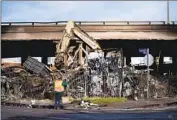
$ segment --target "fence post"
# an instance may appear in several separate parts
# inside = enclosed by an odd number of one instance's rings
[[[85,84],[84,89],[85,89],[84,93],[84,97],[87,97],[87,91],[86,78],[84,73],[84,82],[85,82],[84,86]]]
[[[150,80],[149,72],[150,74],[149,69],[149,48],[147,48],[147,98],[149,98],[149,78]]]
[[[124,69],[123,71],[124,63],[124,59],[123,54],[123,50],[122,47],[120,51],[121,53],[121,79],[120,86],[121,84],[120,91],[120,95],[118,96],[123,97],[123,93],[124,79],[123,75],[124,73]]]

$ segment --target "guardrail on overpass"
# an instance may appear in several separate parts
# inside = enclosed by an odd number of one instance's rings
[[[75,23],[79,25],[80,28],[86,32],[95,39],[98,40],[177,40],[177,21],[171,21],[169,24],[165,21],[75,21]],[[2,22],[1,25],[2,35],[1,40],[50,40],[57,41],[61,39],[63,34],[63,31],[66,25],[67,21],[60,21],[56,22]]]
[[[146,25],[159,25],[157,24],[162,25],[177,25],[177,21],[170,21],[170,23],[169,23],[166,21],[75,21],[76,24],[81,25],[143,25],[141,24]],[[16,25],[33,25],[31,26],[38,25],[62,25],[67,23],[67,21],[58,21],[54,22],[2,22],[1,25],[9,25],[7,26]]]

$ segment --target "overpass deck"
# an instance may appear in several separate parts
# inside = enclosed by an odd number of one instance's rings
[[[77,23],[81,29],[82,29],[95,39],[98,40],[129,40],[177,40],[177,21],[173,21],[172,20],[170,24],[168,24],[164,21],[76,21],[76,25]],[[64,29],[66,25],[67,21],[60,21],[56,22],[4,22],[1,24],[2,28],[2,40],[52,40],[57,41],[61,39],[63,32]]]

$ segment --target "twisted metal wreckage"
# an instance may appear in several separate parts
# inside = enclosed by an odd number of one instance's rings
[[[57,52],[55,62],[56,70],[52,71],[45,65],[30,57],[26,60],[22,67],[10,67],[1,69],[2,73],[1,78],[1,94],[3,100],[17,100],[25,98],[30,99],[42,99],[46,98],[53,99],[53,80],[58,78],[62,76],[62,79],[66,79],[69,83],[68,90],[68,95],[69,95],[75,98],[80,98],[86,96],[119,96],[130,97],[137,100],[140,97],[145,97],[146,92],[146,74],[143,70],[139,72],[131,67],[123,65],[123,55],[121,49],[105,50],[101,49],[100,45],[92,38],[86,33],[82,30],[73,22],[69,21],[64,31],[62,39],[57,46]],[[151,81],[149,81],[151,89],[151,97],[165,96],[167,95],[166,82],[162,83],[158,82],[158,80],[152,77]],[[70,42],[75,42],[76,45],[72,46],[71,47]]]

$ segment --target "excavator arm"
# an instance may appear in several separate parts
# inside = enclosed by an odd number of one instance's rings
[[[55,65],[57,68],[61,68],[64,65],[68,65],[68,60],[67,56],[71,56],[68,53],[68,48],[70,44],[70,40],[76,38],[78,38],[78,40],[90,47],[93,50],[99,50],[100,52],[101,48],[98,42],[91,37],[85,32],[77,25],[72,21],[68,21],[68,22],[64,30],[64,32],[62,38],[60,42],[57,46],[57,48],[56,53],[57,53],[55,61]],[[80,53],[80,59],[83,59],[82,58],[82,51],[78,52],[81,47],[80,45],[79,48],[75,53],[74,57],[75,59],[76,53]],[[82,49],[87,55],[87,50],[86,52],[82,47]],[[81,61],[83,60],[81,60],[79,60]]]
[[[70,40],[75,37],[77,37],[78,38],[92,49],[95,50],[100,50],[101,48],[98,42],[91,37],[85,32],[77,25],[72,21],[68,21],[68,22],[65,28],[64,33],[60,42],[57,48],[57,53],[62,53],[66,51],[70,43]]]
[[[73,28],[73,32],[79,39],[80,37],[80,41],[81,40],[88,45],[91,49],[96,50],[100,49],[98,50],[102,49],[101,48],[98,42],[91,37],[85,32],[81,29],[80,30],[79,26],[75,25],[76,26],[74,30]]]

